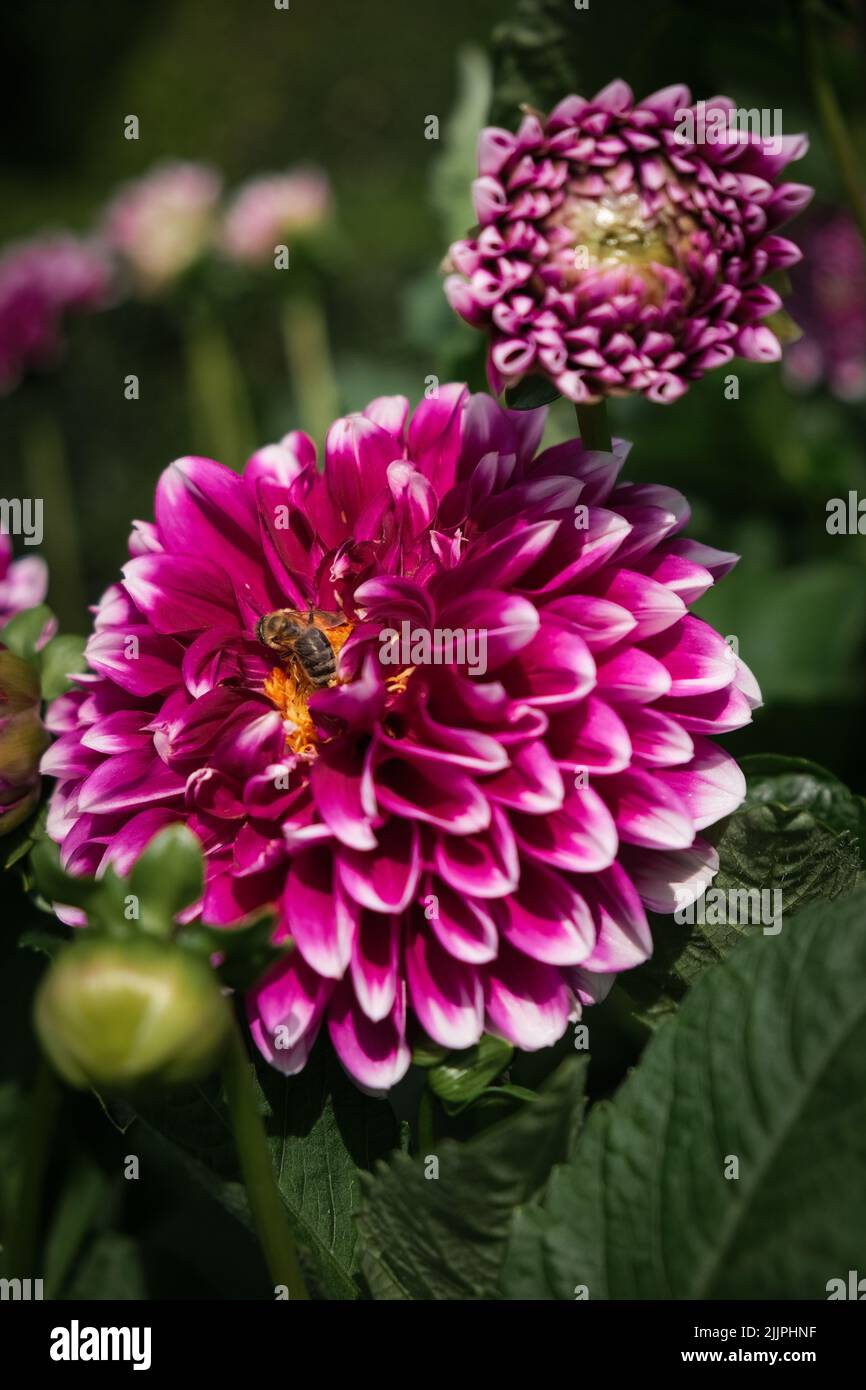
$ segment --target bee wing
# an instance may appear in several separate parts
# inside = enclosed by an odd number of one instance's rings
[[[348,625],[344,613],[318,609],[314,609],[312,615],[313,625],[325,632]]]

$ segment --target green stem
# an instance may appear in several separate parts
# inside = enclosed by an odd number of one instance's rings
[[[579,434],[584,445],[588,450],[607,452],[612,452],[612,442],[605,400],[592,404],[576,404],[575,409],[577,417]]]
[[[421,1095],[417,1118],[417,1153],[423,1158],[435,1151],[435,1097],[428,1084]]]
[[[191,312],[185,326],[189,403],[195,448],[240,471],[255,446],[255,432],[246,381],[222,325],[209,308],[198,303]]]
[[[23,420],[22,446],[24,478],[29,495],[42,501],[45,515],[44,534],[42,549],[49,571],[50,601],[62,629],[77,631],[86,617],[86,608],[80,542],[76,520],[76,502],[62,434],[43,396]]]
[[[862,237],[866,243],[866,179],[855,147],[847,127],[837,95],[823,62],[822,46],[818,31],[819,20],[809,0],[800,0],[799,9],[801,38],[805,71],[822,126],[843,183],[852,212]]]
[[[222,1076],[243,1178],[259,1241],[275,1286],[285,1286],[292,1300],[309,1300],[280,1192],[275,1183],[271,1156],[251,1079],[251,1068],[240,1029],[235,1021],[223,1061]]]
[[[338,414],[338,393],[329,348],[326,322],[318,300],[306,291],[300,291],[285,299],[282,314],[282,331],[285,354],[301,425],[316,441],[323,441],[329,427]]]
[[[7,1270],[9,1277],[24,1279],[38,1277],[37,1262],[43,1185],[61,1099],[61,1092],[52,1069],[46,1060],[40,1059],[31,1098],[25,1136],[22,1172],[7,1254]]]

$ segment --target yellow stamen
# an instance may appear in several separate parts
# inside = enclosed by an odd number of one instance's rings
[[[390,677],[386,681],[386,685],[390,694],[401,694],[405,693],[409,679],[416,668],[410,667]]]
[[[287,747],[298,756],[311,756],[315,753],[317,740],[314,722],[308,708],[308,699],[312,687],[303,688],[293,672],[275,666],[265,680],[263,688],[266,695],[278,709],[284,719],[295,726],[294,731],[286,734]]]

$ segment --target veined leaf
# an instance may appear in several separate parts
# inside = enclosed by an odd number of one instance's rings
[[[741,944],[724,964],[705,973],[672,1019],[661,1028],[619,1093],[593,1110],[571,1161],[553,1175],[542,1205],[519,1215],[502,1277],[505,1294],[512,1299],[595,1299],[826,1298],[827,1283],[862,1262],[866,1224],[866,1187],[861,1179],[866,1158],[866,889],[839,901],[811,904],[778,937],[755,937]]]
[[[565,1062],[538,1098],[513,1116],[463,1144],[449,1139],[440,1142],[436,1153],[413,1159],[400,1152],[363,1179],[363,1202],[358,1221],[363,1243],[363,1269],[374,1298],[400,1300],[481,1300],[497,1297],[497,1280],[514,1209],[531,1200],[543,1186],[553,1166],[568,1155],[582,1114],[586,1059]]]
[[[621,976],[616,987],[632,1001],[639,1016],[652,1026],[678,1005],[687,989],[707,967],[724,959],[741,939],[768,931],[793,929],[789,920],[798,909],[813,901],[836,898],[851,891],[863,876],[858,837],[861,801],[828,772],[807,761],[763,758],[745,759],[748,793],[745,806],[708,834],[716,840],[721,865],[704,901],[688,912],[689,921],[677,921],[675,917],[653,917],[654,954],[645,964]],[[726,908],[722,914],[714,909],[721,896]],[[780,907],[780,916],[774,923],[766,918],[774,914]]]
[[[398,1144],[397,1126],[387,1102],[364,1096],[345,1074],[324,1039],[316,1047],[304,1071],[290,1079],[263,1065],[257,1068],[262,1107],[279,1186],[311,1290],[319,1297],[342,1300],[359,1297],[360,1250],[353,1214],[360,1198],[360,1173]],[[249,1226],[250,1217],[244,1189],[241,1184],[227,1111],[217,1082],[168,1098],[138,1112],[152,1128],[181,1151],[188,1171],[232,1214]]]

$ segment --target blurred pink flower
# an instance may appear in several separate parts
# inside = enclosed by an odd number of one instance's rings
[[[212,243],[217,209],[222,187],[221,175],[209,166],[190,162],[173,162],[157,166],[142,177],[123,186],[107,207],[104,218],[104,233],[108,242],[128,267],[138,288],[146,295],[159,293],[200,258]]]
[[[111,263],[104,248],[99,242],[83,240],[70,234],[57,233],[9,246],[0,257],[0,391],[11,390],[28,370],[49,368],[58,358],[62,347],[61,330],[65,314],[89,312],[104,307],[108,300],[112,279]]]
[[[792,275],[791,313],[804,336],[786,349],[783,361],[786,378],[795,389],[806,389],[823,381],[835,396],[844,400],[866,400],[866,251],[856,225],[846,212],[836,211],[817,214],[805,228],[802,237],[805,259]]]
[[[13,562],[11,541],[6,534],[0,532],[0,629],[20,612],[41,604],[46,596],[48,580],[47,568],[44,560],[39,555],[30,555]]]
[[[331,187],[326,175],[316,168],[300,168],[285,173],[266,175],[250,180],[240,188],[226,212],[222,234],[222,248],[230,258],[248,264],[259,264],[272,258],[276,247],[287,237],[306,233],[318,227],[330,213],[332,206]]]

